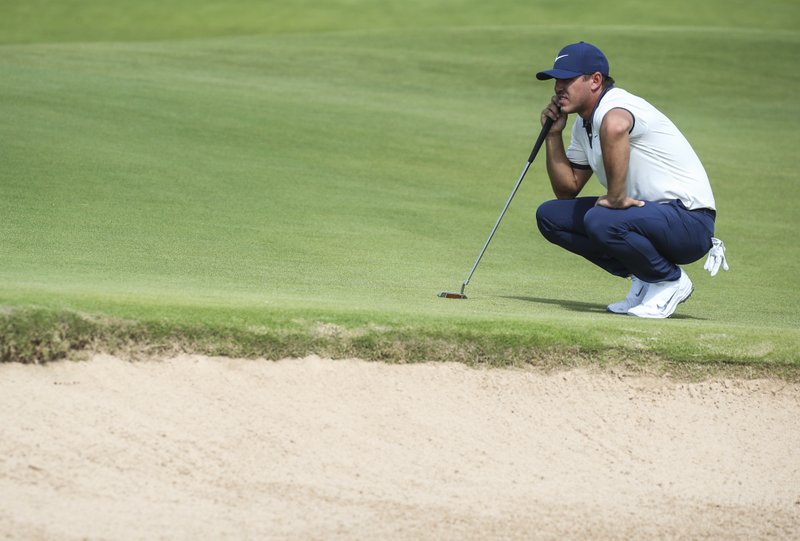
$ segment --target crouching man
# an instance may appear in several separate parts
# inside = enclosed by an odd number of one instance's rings
[[[614,86],[606,56],[593,45],[582,42],[565,46],[557,55],[553,68],[536,74],[539,80],[554,79],[554,95],[541,116],[542,124],[549,118],[554,121],[546,139],[547,170],[556,199],[541,204],[536,215],[538,228],[547,240],[589,260],[613,275],[633,280],[625,300],[608,305],[609,312],[647,318],[667,318],[692,294],[693,284],[681,266],[696,261],[715,247],[712,276],[721,264],[727,270],[722,243],[713,238],[716,214],[715,201],[705,169],[688,141],[668,118],[645,100]],[[577,197],[594,172],[608,192],[599,197]],[[565,150],[562,135],[569,114],[578,115],[572,126],[569,146]]]

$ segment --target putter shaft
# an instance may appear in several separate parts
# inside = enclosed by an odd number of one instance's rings
[[[526,174],[537,154],[554,121],[548,117],[545,121],[535,143],[529,158],[522,171],[502,210],[478,256],[467,277],[463,283],[459,294],[445,292],[441,292],[438,296],[446,298],[457,298],[466,299],[464,292],[484,254],[509,206],[520,186]]]

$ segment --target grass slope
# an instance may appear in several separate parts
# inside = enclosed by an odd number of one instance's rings
[[[586,29],[620,26],[661,27],[707,27],[724,31],[735,28],[796,31],[800,17],[796,3],[791,0],[762,0],[758,5],[742,0],[698,2],[690,0],[672,0],[667,4],[656,5],[635,0],[617,0],[601,5],[588,0],[560,3],[539,1],[497,0],[490,2],[465,0],[141,0],[134,3],[121,0],[62,0],[56,3],[45,0],[2,0],[3,16],[0,20],[0,43],[75,42],[98,41],[143,41],[238,35],[327,32],[331,31],[436,28],[448,26],[536,26],[550,28],[570,26]]]
[[[132,12],[86,1],[49,7],[11,2],[0,32],[0,108],[2,123],[0,302],[10,307],[3,315],[4,358],[52,359],[72,348],[143,341],[223,353],[282,355],[313,351],[410,360],[440,356],[496,362],[574,356],[795,366],[800,365],[797,262],[795,202],[800,188],[789,166],[798,138],[792,129],[800,109],[792,95],[800,43],[797,6],[774,1],[768,9],[711,2],[684,21],[671,8],[639,15],[623,2],[604,12],[602,24],[572,24],[561,9],[510,1],[490,10],[477,3],[397,4],[394,25],[377,3],[313,4],[270,3],[270,16],[244,1],[221,12],[218,4],[140,3]],[[625,294],[626,284],[547,244],[534,230],[532,209],[550,195],[542,163],[534,164],[468,290],[469,301],[443,301],[434,294],[460,286],[528,155],[551,86],[534,80],[534,69],[548,65],[559,45],[579,39],[597,42],[608,54],[619,85],[645,97],[673,118],[694,145],[709,170],[719,207],[718,234],[728,245],[731,272],[711,280],[702,270],[702,261],[688,268],[697,292],[672,321],[655,322],[605,315],[605,304]]]

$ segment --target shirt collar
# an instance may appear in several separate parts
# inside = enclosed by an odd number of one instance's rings
[[[599,97],[593,108],[591,113],[588,119],[583,119],[583,126],[588,136],[590,147],[592,144],[592,121],[595,113],[601,101],[608,91],[609,91],[615,87],[612,85],[607,86],[609,87],[604,88]]]

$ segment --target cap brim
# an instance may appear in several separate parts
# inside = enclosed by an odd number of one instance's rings
[[[546,71],[538,72],[536,76],[538,80],[561,79],[570,79],[582,75],[581,73],[558,69],[552,69]]]

